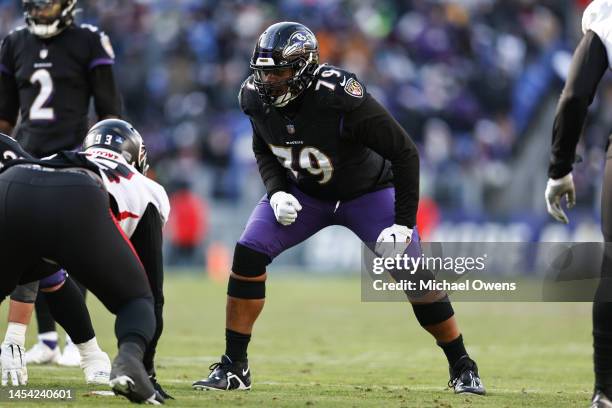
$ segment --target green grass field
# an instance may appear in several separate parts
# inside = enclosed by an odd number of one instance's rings
[[[268,284],[267,305],[256,327],[249,354],[254,383],[253,391],[228,393],[194,392],[190,386],[192,381],[208,374],[208,365],[218,360],[224,348],[224,325],[225,285],[212,283],[201,276],[168,276],[166,285],[165,330],[158,353],[158,379],[177,400],[167,402],[167,406],[182,407],[371,407],[588,407],[592,384],[590,323],[590,305],[583,303],[460,303],[455,307],[469,351],[478,361],[482,377],[489,392],[488,396],[455,396],[446,386],[448,375],[445,358],[430,336],[419,327],[408,304],[398,303],[361,303],[358,278],[296,278],[272,277]],[[36,407],[40,405],[79,407],[128,406],[128,401],[117,397],[91,396],[79,369],[50,366],[30,366],[30,388],[73,388],[76,392],[76,402],[0,402],[0,406]],[[113,357],[116,349],[113,333],[113,318],[94,298],[89,301],[100,345]],[[30,328],[28,347],[34,343],[35,325]],[[6,301],[0,312],[6,317]]]

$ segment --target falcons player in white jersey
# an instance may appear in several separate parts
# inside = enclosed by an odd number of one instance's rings
[[[566,198],[568,209],[575,205],[575,190],[572,175],[573,164],[575,160],[576,147],[583,129],[589,106],[593,100],[601,78],[612,65],[612,0],[594,0],[586,9],[583,15],[582,28],[584,35],[574,53],[568,77],[559,101],[553,127],[552,150],[548,173],[549,177],[545,194],[548,212],[557,220],[566,224],[570,221],[561,206],[562,197]],[[593,304],[593,335],[595,383],[591,408],[612,408],[612,278],[612,255],[606,254],[602,266],[601,278]],[[607,146],[606,163],[604,173],[601,204],[602,231],[606,243],[612,242],[612,160],[612,145],[609,140]],[[610,246],[606,244],[606,251],[610,251]]]
[[[162,228],[169,216],[170,207],[167,195],[163,187],[145,176],[148,167],[145,146],[139,133],[126,121],[115,119],[109,119],[97,123],[89,131],[85,139],[83,152],[61,152],[43,160],[58,168],[79,167],[93,171],[100,176],[109,195],[111,212],[123,232],[129,239],[144,266],[153,295],[156,320],[155,335],[145,351],[143,362],[155,389],[165,398],[170,398],[156,381],[154,363],[155,349],[163,328],[162,312],[164,299],[163,289]],[[10,377],[12,385],[24,385],[27,381],[27,370],[24,355],[25,328],[28,322],[10,322],[1,354],[3,386],[7,384]],[[81,354],[81,365],[85,372],[86,380],[90,383],[109,383],[110,363],[106,354],[101,351],[93,337],[77,345]],[[30,316],[33,303],[16,301],[12,298],[10,307],[9,320],[11,316]],[[8,149],[5,143],[0,143],[5,160],[7,156],[27,157],[16,142]],[[50,277],[61,284],[66,280],[66,272],[62,268]],[[65,309],[87,307],[82,303],[73,305],[62,305]],[[56,309],[50,301],[52,312]],[[21,309],[16,314],[14,309]]]

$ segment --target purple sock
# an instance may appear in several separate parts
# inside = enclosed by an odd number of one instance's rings
[[[57,332],[54,331],[50,332],[39,333],[38,339],[46,345],[51,349],[53,350],[57,347],[58,341],[58,337]]]
[[[43,340],[41,341],[51,349],[53,350],[54,349],[57,347],[57,341],[49,340]]]

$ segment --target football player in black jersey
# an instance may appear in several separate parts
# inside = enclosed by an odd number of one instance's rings
[[[13,30],[2,42],[0,49],[0,132],[7,134],[13,133],[27,151],[35,157],[44,157],[62,150],[69,150],[79,148],[88,129],[89,102],[92,97],[98,119],[117,117],[121,114],[121,101],[113,75],[114,53],[108,37],[92,25],[75,25],[74,20],[76,0],[22,0],[26,25]],[[27,354],[31,363],[40,363],[53,361],[79,365],[77,348],[69,342],[61,359],[58,347],[54,321],[44,299],[55,302],[68,310],[82,309],[84,302],[71,279],[59,289],[60,282],[52,277],[41,281],[41,290],[46,291],[54,290],[54,296],[43,294],[37,298],[37,315],[40,341]],[[93,330],[90,325],[76,314],[66,316],[76,324],[60,321],[77,344],[93,338]],[[31,301],[30,290],[20,287],[12,297],[14,302]],[[18,322],[28,317],[21,314],[18,303],[13,303],[11,321]]]
[[[209,377],[195,382],[194,389],[248,389],[252,386],[246,352],[253,325],[264,306],[266,267],[281,252],[303,241],[329,225],[341,225],[350,229],[365,243],[385,255],[399,248],[412,256],[421,255],[418,233],[415,226],[419,192],[419,157],[414,143],[398,123],[367,91],[353,74],[336,67],[319,64],[318,44],[314,34],[301,23],[281,22],[268,27],[258,40],[250,63],[253,73],[242,85],[239,96],[240,107],[250,119],[253,130],[253,150],[267,193],[255,208],[236,247],[227,291],[226,328],[226,350],[220,362],[212,365]],[[485,394],[476,364],[468,355],[455,319],[453,309],[445,293],[431,293],[426,301],[413,304],[415,315],[422,326],[433,335],[447,357],[451,376],[449,384],[458,393]]]
[[[545,198],[549,214],[558,221],[568,224],[569,220],[561,206],[561,198],[566,198],[568,208],[575,206],[575,190],[572,173],[576,155],[576,148],[585,124],[589,106],[594,99],[599,83],[606,72],[612,65],[612,0],[596,0],[591,3],[584,12],[582,23],[583,36],[574,53],[566,82],[558,104],[553,126],[552,145]],[[599,284],[593,304],[593,337],[595,382],[591,408],[612,408],[612,257],[610,244],[612,240],[612,145],[612,134],[608,141],[601,199],[601,209],[602,231],[606,245]]]
[[[88,120],[89,101],[92,96],[98,118],[102,119],[120,116],[121,110],[120,98],[113,75],[114,54],[108,36],[91,25],[76,25],[73,20],[76,0],[23,0],[27,25],[15,29],[3,40],[0,51],[0,132],[11,134],[20,114],[21,119],[15,136],[24,149],[36,157],[44,157],[62,150],[79,148],[89,127]]]
[[[157,303],[164,300],[161,290],[163,271],[161,259],[162,211],[167,218],[168,204],[158,206],[147,205],[129,240],[113,213],[122,208],[122,194],[118,186],[110,202],[105,179],[112,183],[120,183],[114,179],[124,178],[133,183],[133,188],[138,188],[137,178],[154,183],[138,173],[146,168],[141,151],[132,151],[130,163],[114,149],[124,144],[138,142],[139,136],[136,131],[124,131],[132,128],[124,125],[105,128],[104,133],[112,139],[103,147],[95,142],[91,143],[92,148],[108,152],[61,152],[48,160],[33,159],[25,152],[14,139],[0,133],[0,231],[0,256],[3,260],[3,275],[0,281],[0,302],[18,285],[34,281],[54,273],[60,267],[64,267],[98,297],[108,310],[116,315],[115,329],[119,350],[113,363],[110,384],[115,392],[135,402],[163,403],[164,397],[150,379],[143,363],[147,360],[147,354],[161,331],[161,323],[156,315]],[[102,155],[103,159],[98,163],[95,158]]]
[[[137,175],[136,171],[144,175],[148,168],[146,150],[142,137],[128,122],[117,119],[108,119],[97,123],[90,129],[85,139],[82,153],[70,152],[61,152],[42,162],[54,166],[91,166],[92,162],[101,167],[103,179],[110,198],[110,207],[118,225],[129,239],[145,270],[153,295],[156,324],[155,332],[144,353],[143,362],[151,383],[156,391],[165,399],[172,399],[157,382],[154,360],[157,345],[163,330],[163,308],[164,304],[163,285],[164,273],[162,251],[163,237],[162,230],[170,209],[167,195],[163,187],[148,178]],[[10,379],[12,385],[26,385],[28,374],[23,354],[25,339],[25,326],[20,330],[7,330],[7,335],[1,349],[0,360],[2,364],[2,385],[7,385]],[[0,135],[0,167],[15,157],[31,158],[13,139]],[[75,315],[71,318],[84,320],[91,326],[87,308],[71,310],[65,308],[79,305],[58,305],[54,302],[48,302],[60,322],[70,319],[64,315]],[[88,361],[95,357],[97,344],[95,338],[77,344],[83,360]],[[89,383],[93,382],[87,377],[100,378],[99,384],[108,384],[110,373],[95,373],[100,365],[82,365]],[[63,286],[71,284],[64,270],[51,264],[50,269],[57,270],[40,281],[52,280]],[[31,311],[26,316],[31,314],[32,304],[23,304],[21,308]],[[101,381],[106,376],[106,382]]]

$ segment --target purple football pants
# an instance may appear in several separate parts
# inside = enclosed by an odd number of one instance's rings
[[[263,197],[254,209],[240,238],[239,243],[251,249],[265,254],[273,259],[285,250],[297,245],[327,226],[338,225],[348,228],[370,247],[374,244],[382,230],[393,225],[395,217],[395,188],[388,188],[365,194],[352,200],[337,203],[317,199],[302,192],[296,187],[292,186],[288,192],[296,197],[302,207],[295,222],[288,226],[284,226],[277,222],[267,196]],[[411,242],[406,251],[409,256],[420,256],[421,252],[419,236],[415,226]]]

